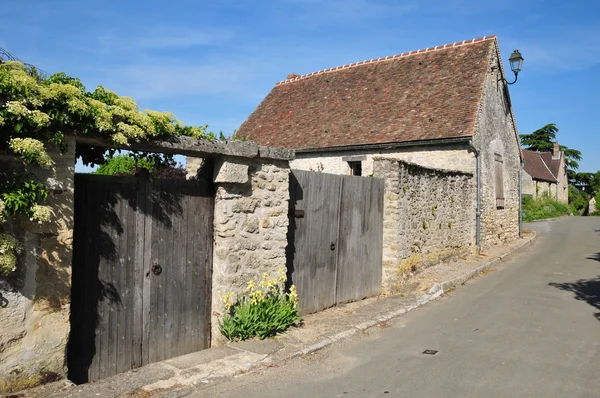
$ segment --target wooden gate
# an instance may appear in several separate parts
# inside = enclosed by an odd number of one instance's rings
[[[78,383],[96,380],[154,362],[207,348],[210,342],[210,320],[214,198],[210,188],[200,182],[180,180],[148,180],[144,178],[75,175],[75,218],[71,316],[71,332],[68,350],[69,378]]]
[[[290,229],[288,247],[288,266],[291,280],[297,287],[300,301],[299,307],[303,313],[312,313],[342,303],[358,300],[379,294],[381,283],[382,263],[383,205],[384,181],[380,179],[339,175],[293,170],[290,176]]]

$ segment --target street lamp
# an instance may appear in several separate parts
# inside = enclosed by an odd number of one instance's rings
[[[515,83],[516,82],[518,78],[518,74],[521,70],[523,62],[523,58],[518,50],[515,50],[511,55],[509,58],[509,61],[511,69],[515,75],[515,81],[511,82],[506,81],[506,83],[510,85]]]

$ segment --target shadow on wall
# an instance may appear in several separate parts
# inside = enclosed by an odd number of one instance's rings
[[[89,371],[96,354],[96,335],[99,325],[108,326],[107,320],[102,321],[101,316],[113,311],[132,311],[132,308],[123,309],[124,295],[132,295],[133,288],[119,278],[123,276],[123,267],[130,270],[134,265],[134,257],[135,247],[132,241],[136,240],[141,232],[136,230],[136,212],[149,216],[155,221],[168,228],[172,227],[172,216],[183,214],[182,199],[184,195],[153,189],[147,194],[145,187],[149,178],[146,174],[135,177],[117,177],[82,175],[77,175],[75,182],[75,216],[71,306],[71,329],[67,350],[68,378],[77,384],[89,382]]]
[[[600,310],[600,274],[598,277],[586,280],[581,279],[574,282],[556,283],[555,282],[548,284],[561,290],[573,293],[576,300],[584,301],[596,309]],[[596,253],[588,258],[600,262],[600,253]],[[600,312],[598,312],[593,315],[600,321]]]
[[[14,236],[17,240],[21,249],[18,254],[17,270],[3,280],[0,289],[7,292],[17,292],[33,302],[35,310],[54,312],[60,311],[62,306],[68,302],[70,291],[70,273],[69,268],[72,251],[70,230],[73,220],[70,193],[58,189],[51,192],[45,204],[50,206],[54,214],[54,222],[40,224],[31,221],[24,217],[18,217],[2,226],[2,230]],[[2,162],[0,166],[0,181],[18,180],[20,176],[28,176],[33,173],[27,166],[19,162]],[[0,295],[0,309],[10,305],[9,301]],[[36,268],[24,266],[25,263],[31,265],[36,264]],[[35,274],[29,273],[35,269]]]

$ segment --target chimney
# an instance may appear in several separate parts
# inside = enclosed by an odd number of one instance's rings
[[[292,73],[288,75],[286,79],[288,80],[297,78],[301,77],[300,75],[293,73]]]
[[[558,142],[554,142],[553,153],[553,159],[559,159],[560,157],[560,147]]]

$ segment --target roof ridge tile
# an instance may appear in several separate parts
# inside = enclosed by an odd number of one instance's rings
[[[330,68],[320,70],[289,79],[284,80],[276,83],[276,86],[301,80],[310,77],[334,71],[346,69],[362,65],[386,61],[403,57],[435,51],[468,45],[488,40],[492,40],[496,39],[496,34],[468,40],[464,40],[461,42],[456,42],[439,46],[431,47],[425,49],[415,50],[398,54],[392,56],[382,57],[375,59],[361,61]]]

